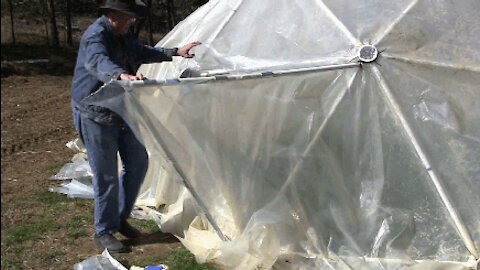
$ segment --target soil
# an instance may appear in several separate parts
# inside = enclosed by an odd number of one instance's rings
[[[70,89],[73,66],[70,55],[55,60],[54,56],[48,56],[49,62],[34,64],[14,64],[4,56],[4,47],[2,43],[1,114],[1,241],[2,269],[72,269],[74,264],[101,252],[92,242],[93,229],[90,218],[93,214],[93,201],[81,199],[69,199],[62,195],[48,192],[48,188],[55,182],[49,178],[76,154],[66,147],[66,143],[77,137],[72,125],[70,103]],[[127,267],[143,261],[149,261],[165,257],[172,249],[181,247],[181,243],[173,236],[151,228],[148,235],[135,242],[131,242],[133,251],[129,254],[113,256]],[[30,236],[28,230],[41,229],[35,236]],[[74,224],[78,234],[72,236],[73,227],[68,224]]]

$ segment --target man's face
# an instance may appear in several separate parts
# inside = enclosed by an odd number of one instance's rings
[[[109,21],[115,33],[122,35],[126,34],[128,31],[130,27],[136,20],[136,18],[128,15],[124,13],[117,11],[110,11],[108,14]]]

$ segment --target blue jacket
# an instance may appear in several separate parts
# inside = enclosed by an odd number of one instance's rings
[[[73,109],[78,111],[89,118],[103,124],[115,124],[121,120],[116,114],[105,108],[81,103],[85,98],[100,88],[104,84],[117,79],[121,73],[135,74],[136,71],[141,64],[166,61],[171,61],[176,49],[156,48],[140,44],[131,32],[121,37],[114,35],[108,21],[107,16],[102,16],[90,25],[82,37],[77,58],[72,85],[71,96]]]

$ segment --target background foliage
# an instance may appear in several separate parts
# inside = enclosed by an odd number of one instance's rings
[[[43,35],[46,43],[55,47],[64,46],[74,46],[76,40],[74,36],[76,32],[83,32],[84,29],[76,22],[79,17],[98,17],[98,7],[104,2],[100,0],[1,0],[1,8],[2,18],[8,18],[11,30],[11,43],[13,44],[18,40],[18,36],[23,27],[33,24],[43,25]],[[207,0],[142,0],[149,7],[147,17],[140,21],[137,26],[136,32],[139,36],[143,36],[144,41],[151,44],[159,41],[153,38],[154,33],[160,34],[164,34],[171,30],[175,25],[199,7],[209,1]],[[2,24],[8,22],[2,20]],[[63,45],[61,39],[65,40]]]

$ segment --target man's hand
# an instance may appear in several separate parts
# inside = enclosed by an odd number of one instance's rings
[[[185,58],[190,58],[194,57],[194,54],[189,54],[190,49],[201,44],[201,42],[191,42],[193,43],[189,43],[183,46],[177,50],[177,55],[181,56]]]
[[[143,80],[144,78],[142,74],[140,73],[135,74],[137,75],[131,75],[126,73],[122,73],[119,77],[120,80],[132,81],[139,80]]]

